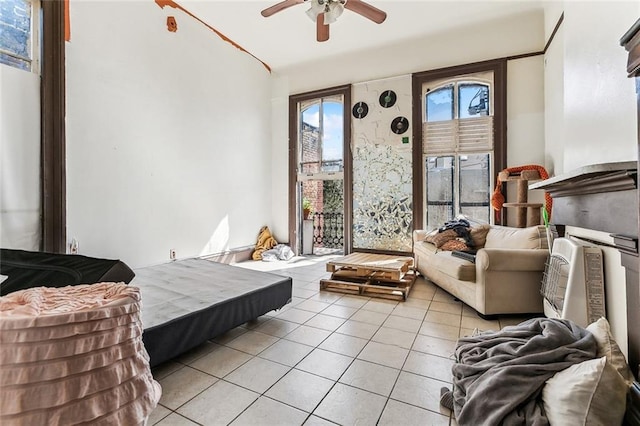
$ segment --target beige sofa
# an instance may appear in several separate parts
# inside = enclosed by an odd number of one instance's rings
[[[441,250],[425,239],[430,232],[416,229],[413,234],[413,250],[415,266],[418,272],[440,287],[476,310],[482,316],[489,316],[499,314],[538,313],[543,311],[542,297],[540,293],[541,282],[546,261],[549,254],[545,228],[541,226],[518,228],[484,225],[483,229],[486,234],[486,241],[482,242],[483,232],[473,233],[477,251],[475,263],[453,256],[451,251]]]

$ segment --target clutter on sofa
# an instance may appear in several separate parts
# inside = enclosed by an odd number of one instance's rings
[[[123,262],[119,260],[103,259],[72,254],[59,254],[9,249],[0,249],[0,274],[8,277],[0,283],[0,296],[16,291],[39,286],[60,287],[71,285],[88,284],[100,282],[121,282],[128,283],[136,276],[131,269]]]
[[[541,318],[534,318],[518,325],[506,327],[500,331],[487,331],[459,339],[455,349],[456,363],[452,366],[453,390],[442,394],[441,403],[453,409],[458,425],[535,424],[568,425],[621,425],[625,414],[626,400],[633,378],[624,356],[610,332],[607,320],[603,317],[585,329],[569,320]]]
[[[140,294],[138,288],[121,283],[98,283],[57,288],[49,287],[38,287],[17,291],[0,298],[0,425],[96,424],[143,425],[161,398],[161,387],[152,377],[148,356],[142,341]]]
[[[516,228],[485,224],[472,226],[467,226],[465,222],[448,222],[442,227],[433,231],[417,230],[413,232],[413,252],[416,270],[428,279],[477,311],[482,315],[537,313],[543,312],[543,305],[540,287],[545,266],[549,254],[546,231],[543,225],[524,228]]]

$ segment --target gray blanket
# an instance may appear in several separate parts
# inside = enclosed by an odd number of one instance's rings
[[[577,363],[594,358],[596,354],[596,343],[591,333],[567,320],[535,318],[514,326],[509,326],[498,332],[487,332],[474,336],[459,339],[456,348],[456,362],[453,367],[454,401],[454,411],[459,425],[549,425],[538,398],[545,381],[557,372]]]

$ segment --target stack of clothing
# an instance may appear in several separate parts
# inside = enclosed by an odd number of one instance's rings
[[[472,227],[469,221],[465,219],[456,219],[447,222],[441,227],[429,233],[425,239],[425,241],[432,243],[440,250],[456,252],[463,252],[471,254],[475,254],[477,250],[483,246],[490,227],[488,224]]]

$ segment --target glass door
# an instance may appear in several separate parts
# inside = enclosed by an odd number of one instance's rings
[[[296,204],[299,254],[324,254],[343,253],[345,248],[344,227],[345,222],[344,183],[344,136],[345,132],[344,117],[344,96],[339,94],[309,99],[297,103],[298,115],[296,185]]]

